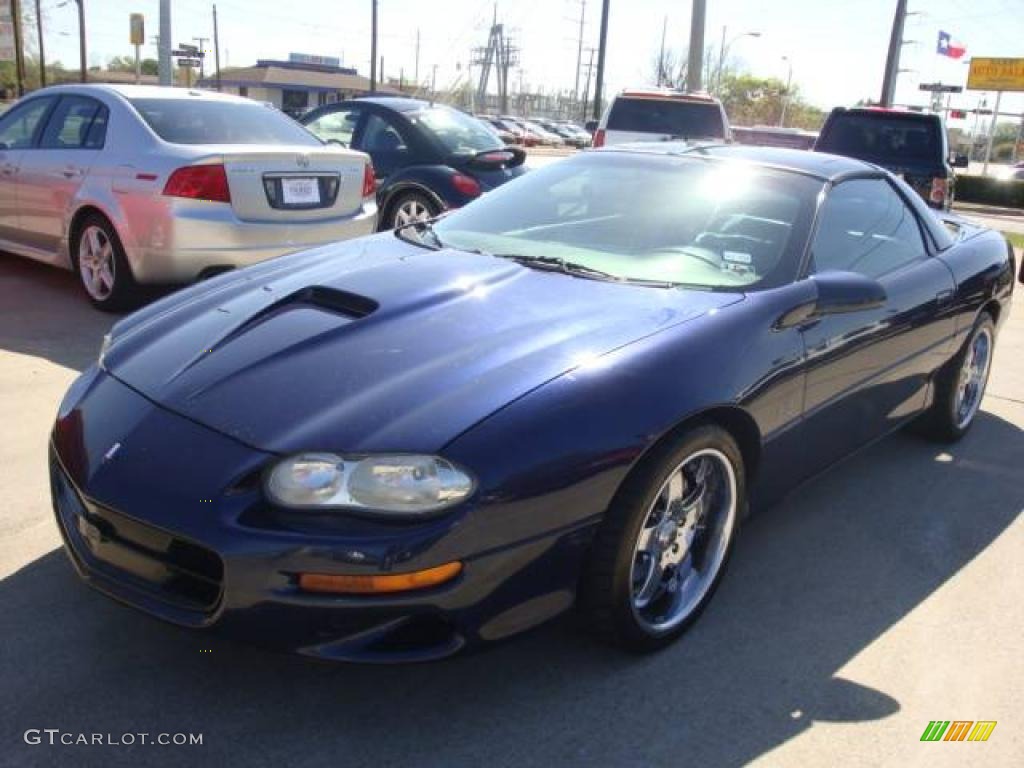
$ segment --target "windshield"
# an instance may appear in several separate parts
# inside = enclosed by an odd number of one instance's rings
[[[408,116],[412,123],[419,126],[428,134],[437,140],[448,152],[458,155],[474,155],[480,152],[504,148],[504,144],[494,131],[479,120],[452,109],[439,106],[430,108]]]
[[[607,130],[665,134],[685,138],[720,138],[725,137],[721,111],[717,104],[666,99],[618,97],[613,104],[607,123]]]
[[[289,117],[269,106],[257,103],[184,98],[147,98],[130,100],[133,107],[160,138],[170,143],[194,145],[205,144],[277,144],[321,146],[322,142]]]
[[[840,114],[833,118],[817,143],[816,150],[890,164],[902,164],[915,163],[942,164],[943,156],[939,121],[928,117],[913,115],[887,115],[883,113],[867,114]]]
[[[669,283],[719,290],[745,290],[778,285],[794,280],[821,182],[804,176],[703,156],[668,156],[618,152],[598,152],[579,155],[531,172],[497,189],[437,222],[434,227],[438,240],[451,247],[522,258],[558,259],[625,280]]]

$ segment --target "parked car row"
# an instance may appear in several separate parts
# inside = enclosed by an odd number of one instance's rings
[[[545,118],[536,118],[526,119],[509,116],[496,116],[479,114],[477,118],[495,130],[506,143],[522,145],[526,147],[543,146],[570,146],[576,148],[584,148],[592,145],[592,137],[588,130],[569,121],[558,121]]]

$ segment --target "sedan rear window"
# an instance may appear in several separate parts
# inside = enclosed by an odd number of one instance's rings
[[[472,155],[491,150],[504,148],[504,144],[494,131],[482,124],[479,120],[447,107],[433,107],[409,116],[410,121],[421,128],[429,135],[436,139],[449,152],[456,155]]]
[[[608,118],[607,129],[612,130],[663,134],[681,138],[722,138],[725,133],[720,109],[717,104],[663,99],[619,97],[615,101]]]
[[[816,150],[887,164],[897,164],[911,162],[941,164],[943,154],[939,120],[930,117],[917,115],[891,115],[879,112],[872,114],[838,114],[831,119],[817,142]]]
[[[182,98],[168,99],[131,99],[132,106],[161,139],[170,143],[194,145],[205,144],[279,144],[321,146],[321,142],[304,128],[287,116],[271,107],[257,103]]]

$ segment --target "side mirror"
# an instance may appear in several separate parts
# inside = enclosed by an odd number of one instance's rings
[[[803,301],[782,315],[775,324],[778,329],[798,326],[813,318],[875,309],[884,305],[887,296],[883,286],[878,281],[854,272],[838,271],[825,271],[809,278],[809,282],[813,285],[812,297]]]
[[[598,120],[588,120],[585,124],[585,128],[590,134],[594,134],[597,129],[598,125]]]
[[[954,168],[967,168],[969,165],[969,158],[967,154],[961,153],[954,153],[951,158],[950,163]]]

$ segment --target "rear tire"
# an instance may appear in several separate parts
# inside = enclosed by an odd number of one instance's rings
[[[412,191],[398,193],[388,205],[387,214],[384,219],[383,228],[389,230],[418,221],[424,221],[434,218],[440,213],[440,209],[436,202],[423,193]]]
[[[105,217],[97,213],[90,213],[79,223],[69,248],[73,270],[82,288],[92,305],[103,311],[118,312],[133,308],[142,301],[141,292],[133,276],[125,255],[124,249],[114,228]]]
[[[697,426],[660,447],[633,470],[614,500],[598,532],[580,583],[580,604],[597,634],[614,644],[636,652],[650,652],[669,645],[693,625],[710,600],[725,571],[746,499],[745,474],[742,455],[732,435],[716,425]]]
[[[974,421],[985,393],[995,347],[995,327],[993,319],[987,312],[983,312],[978,318],[964,346],[937,377],[935,384],[935,400],[928,412],[921,419],[921,431],[930,438],[944,442],[956,442],[965,435]]]

